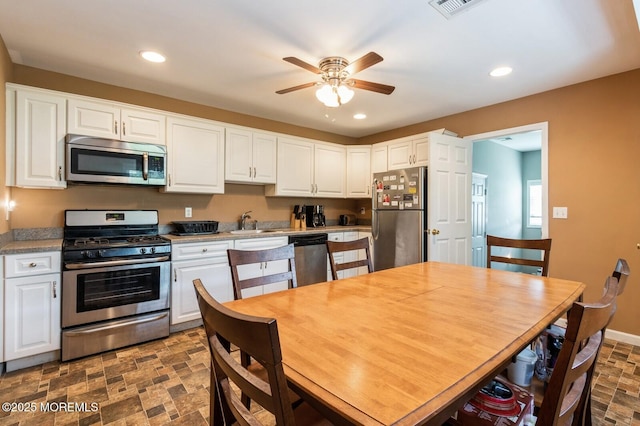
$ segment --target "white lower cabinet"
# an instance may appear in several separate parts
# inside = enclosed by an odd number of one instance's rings
[[[371,232],[367,232],[359,231],[358,234],[358,239],[368,238],[369,244],[370,258],[373,263],[373,240]],[[358,254],[358,260],[362,260],[366,259],[366,253],[364,250],[360,250]],[[368,273],[367,267],[360,267],[358,271],[359,275]]]
[[[60,349],[61,333],[60,252],[43,252],[11,255],[4,256],[4,308],[4,328],[5,332],[4,353],[4,362]]]
[[[238,274],[241,279],[247,279],[284,272],[288,271],[288,261],[282,259],[281,261],[267,262],[258,264],[242,265],[238,266]],[[283,246],[288,244],[288,237],[267,237],[265,238],[260,238],[240,239],[235,241],[235,249],[242,250],[258,250],[275,248]],[[242,297],[245,298],[274,292],[288,289],[288,281],[283,281],[262,286],[242,290]]]
[[[189,321],[202,319],[198,305],[193,280],[199,278],[209,293],[218,301],[222,303],[233,299],[232,283],[227,254],[227,250],[233,247],[233,240],[200,243],[173,244],[172,249],[171,305],[171,326]]]
[[[328,241],[354,241],[360,238],[363,238],[362,234],[370,235],[370,233],[360,233],[356,231],[347,231],[343,232],[328,233]],[[336,263],[344,263],[364,259],[367,254],[362,250],[355,250],[339,253],[334,256]],[[367,267],[362,267],[357,269],[349,269],[341,271],[338,271],[338,279],[353,277],[362,274],[368,273]],[[327,267],[327,280],[331,282],[332,278],[330,264],[328,260]]]

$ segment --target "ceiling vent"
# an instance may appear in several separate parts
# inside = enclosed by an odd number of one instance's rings
[[[429,3],[444,16],[448,19],[452,19],[455,15],[465,11],[483,1],[484,0],[430,0]]]

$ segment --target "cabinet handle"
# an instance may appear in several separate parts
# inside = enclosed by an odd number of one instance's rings
[[[62,166],[59,166],[58,173],[58,178],[61,182],[62,180]]]
[[[171,176],[169,173],[167,177],[168,181],[168,186],[171,186]]]
[[[253,170],[253,177],[255,178],[257,176],[256,167],[254,167]]]
[[[203,248],[202,251],[204,253],[206,253],[208,250],[208,248]]]
[[[118,124],[117,119],[114,123],[114,131],[115,135],[118,135]]]
[[[122,136],[125,136],[126,135],[126,131],[125,122],[123,122],[122,125]]]
[[[174,282],[177,282],[177,269],[178,268],[174,269]]]
[[[250,165],[249,170],[249,176],[251,179],[252,175],[252,168]]]
[[[32,261],[29,265],[30,268],[34,268],[37,267],[37,263],[33,262]]]
[[[264,269],[267,269],[268,263],[269,262],[264,262]]]
[[[57,283],[56,281],[53,281],[53,289],[52,287],[53,293],[53,297],[54,299],[57,298],[57,293],[56,289]]]

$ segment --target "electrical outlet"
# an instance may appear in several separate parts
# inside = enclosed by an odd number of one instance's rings
[[[568,217],[568,208],[566,207],[553,207],[553,218],[562,219],[567,219]]]
[[[191,218],[192,216],[192,208],[190,207],[185,207],[185,218]]]
[[[360,209],[359,213],[362,215],[363,215],[367,212],[366,211],[365,207],[360,207]]]

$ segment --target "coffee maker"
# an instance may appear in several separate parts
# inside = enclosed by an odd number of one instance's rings
[[[321,205],[313,205],[309,206],[305,206],[304,209],[305,209],[306,223],[307,228],[312,227],[323,227],[326,225],[324,211],[324,207]]]

